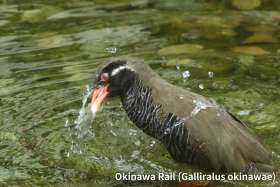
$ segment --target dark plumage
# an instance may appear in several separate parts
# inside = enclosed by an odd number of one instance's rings
[[[209,100],[202,96],[171,84],[164,80],[159,76],[147,65],[143,62],[138,60],[113,60],[102,66],[97,75],[96,82],[97,90],[101,87],[106,87],[109,96],[120,96],[123,106],[129,117],[138,127],[151,136],[156,138],[164,144],[171,155],[177,161],[187,163],[193,166],[204,170],[220,172],[269,172],[273,171],[271,153],[252,132],[248,127],[231,114],[220,107],[214,102]],[[95,105],[95,98],[93,98],[92,105]],[[104,76],[108,76],[106,80],[102,80]]]

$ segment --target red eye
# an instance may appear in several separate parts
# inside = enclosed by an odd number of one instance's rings
[[[101,74],[100,80],[103,82],[108,82],[109,80],[109,74],[108,73],[105,73]]]

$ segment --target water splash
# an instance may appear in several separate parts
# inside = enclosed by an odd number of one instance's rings
[[[111,48],[106,48],[106,51],[110,53],[115,54],[117,52],[117,48],[115,47],[109,47]]]
[[[127,166],[128,164],[129,163],[137,161],[135,162],[139,163],[139,162],[141,163],[141,167],[139,168],[135,168],[136,166],[137,165],[133,165],[133,170],[138,169],[138,174],[139,173],[142,173],[139,170],[143,170],[144,173],[143,166],[149,167],[151,170],[151,171],[163,173],[168,174],[173,173],[177,174],[178,173],[174,170],[163,167],[157,163],[155,163],[152,161],[145,158],[146,157],[144,152],[147,152],[145,151],[136,150],[132,152],[130,158],[126,164]],[[147,171],[144,172],[147,173]],[[150,146],[149,149],[150,151]],[[130,171],[132,171],[131,169]]]
[[[241,116],[246,116],[250,114],[250,111],[248,110],[242,110],[238,112],[238,115]]]
[[[203,84],[199,84],[199,88],[202,89],[204,89],[204,85]]]
[[[150,143],[150,147],[153,147],[156,143],[154,140]]]
[[[65,156],[69,157],[71,153],[78,154],[83,154],[83,147],[81,144],[81,140],[85,138],[86,137],[94,137],[94,133],[91,125],[93,121],[95,116],[90,112],[90,108],[87,104],[88,99],[92,92],[92,90],[87,84],[86,90],[83,96],[81,109],[79,111],[77,119],[76,119],[71,124],[71,120],[67,119],[64,126],[67,128],[71,138],[71,145],[70,149]]]
[[[190,71],[188,70],[187,70],[182,73],[182,74],[184,81],[185,82],[191,75]]]
[[[167,135],[165,134],[170,134],[171,129],[169,127],[165,129],[164,134]]]
[[[210,71],[208,73],[209,78],[213,78],[214,77],[214,73]]]
[[[210,107],[218,107],[218,105],[214,102],[208,101],[202,98],[198,100],[193,100],[193,102],[195,105],[195,106],[190,115],[192,117],[198,114],[201,110],[205,110]]]

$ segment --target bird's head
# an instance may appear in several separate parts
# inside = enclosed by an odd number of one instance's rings
[[[120,96],[128,89],[133,82],[134,78],[135,78],[136,74],[133,68],[128,65],[126,60],[113,60],[103,65],[101,69],[97,72],[95,81],[94,82],[94,88],[92,96],[91,105],[91,109],[93,113],[96,113],[97,111],[100,107],[107,97]]]

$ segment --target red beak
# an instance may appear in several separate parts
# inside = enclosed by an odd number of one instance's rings
[[[91,110],[94,115],[97,112],[101,105],[105,100],[109,93],[108,90],[108,85],[104,86],[102,86],[94,90],[92,97],[91,104]]]

